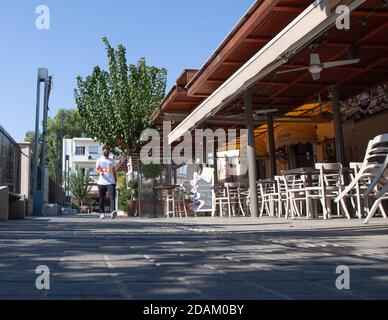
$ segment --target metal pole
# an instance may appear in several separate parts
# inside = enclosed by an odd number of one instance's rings
[[[55,183],[56,189],[56,202],[58,211],[58,215],[60,215],[59,202],[59,137],[57,132],[56,147],[56,179]]]
[[[250,193],[250,197],[251,217],[259,217],[258,208],[258,199],[257,186],[256,179],[257,181],[256,162],[256,154],[253,117],[252,102],[252,95],[250,91],[244,92],[244,102],[247,119],[247,127],[248,131],[247,144],[247,154],[249,181]]]
[[[277,172],[276,153],[275,143],[274,132],[274,127],[273,114],[268,112],[267,117],[268,132],[269,146],[269,152],[271,164],[271,179],[272,177],[273,179]]]
[[[42,147],[41,168],[41,181],[42,199],[44,202],[44,195],[46,192],[45,188],[46,170],[46,145],[47,127],[47,123],[49,107],[49,98],[51,82],[51,78],[49,77],[45,82],[44,103],[43,125],[42,138]]]
[[[66,182],[67,182],[66,177],[66,159],[65,157],[64,166],[64,173],[63,171],[64,178],[63,176],[64,180],[63,182],[64,184],[64,205],[68,204],[66,202],[66,187],[67,189]]]
[[[63,181],[63,135],[60,142],[60,159],[59,164],[60,162],[60,167],[59,171],[60,173],[59,178],[60,196],[60,206],[61,212],[62,214],[62,209],[64,204],[64,200],[62,195],[63,195],[62,191]]]
[[[43,68],[39,68],[37,76],[37,88],[36,111],[35,136],[34,154],[33,173],[33,209],[32,216],[41,216],[43,212],[43,198],[42,189],[45,186],[39,185],[38,181],[39,171],[39,145],[40,111],[40,102],[41,82],[47,81],[48,77],[48,70]],[[41,161],[42,164],[42,158]]]
[[[68,204],[67,199],[67,191],[69,186],[68,185],[68,173],[69,159],[69,155],[66,155],[65,158],[65,164],[64,181],[65,188],[64,192],[65,198],[65,202],[66,206]]]
[[[40,80],[39,73],[38,71],[37,82],[37,90],[36,111],[36,116],[35,131],[34,158],[33,179],[33,195],[38,189],[38,165],[39,139],[39,133],[40,111]]]
[[[56,149],[57,156],[56,159],[56,201],[58,208],[58,215],[62,214],[61,213],[61,201],[60,197],[61,181],[60,175],[61,171],[60,169],[62,165],[61,158],[63,157],[61,157],[59,145],[60,145],[60,141],[62,138],[62,134],[59,132],[57,132]]]
[[[69,205],[70,205],[71,207],[72,203],[70,195],[70,176],[71,170],[70,163],[70,159],[68,159],[68,165],[67,180],[67,184],[68,188],[67,193],[67,200]]]
[[[332,103],[333,120],[335,135],[337,161],[343,165],[345,165],[344,141],[343,134],[342,120],[340,106],[339,91],[337,85],[334,85],[329,88],[329,92],[331,93]]]

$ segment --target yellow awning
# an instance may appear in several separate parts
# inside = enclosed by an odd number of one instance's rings
[[[241,149],[245,150],[247,145],[246,137],[241,137],[236,140],[236,141],[229,144],[220,148],[216,151],[221,152],[236,150],[241,150]],[[267,149],[267,147],[265,141],[264,141],[258,137],[257,136],[255,140],[256,152],[256,156],[259,157],[263,157],[267,155],[268,154]]]

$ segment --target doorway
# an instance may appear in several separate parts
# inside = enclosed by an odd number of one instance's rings
[[[314,159],[313,146],[310,142],[306,144],[301,144],[293,145],[292,148],[294,154],[293,161],[296,169],[297,168],[310,167],[314,167]]]

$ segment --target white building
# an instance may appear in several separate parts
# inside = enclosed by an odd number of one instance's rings
[[[103,149],[103,145],[90,138],[76,138],[72,139],[63,139],[63,171],[65,175],[70,174],[73,172],[82,171],[84,174],[89,173],[89,175],[94,181],[97,185],[98,176],[96,172],[96,162],[102,155]],[[95,184],[91,189],[90,194],[98,194],[98,190]]]

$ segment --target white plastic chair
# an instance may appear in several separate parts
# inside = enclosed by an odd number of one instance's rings
[[[358,183],[362,183],[366,179],[372,181],[368,188],[368,190],[365,195],[367,197],[376,185],[377,185],[379,178],[383,173],[385,169],[383,168],[386,166],[388,154],[388,134],[378,136],[369,142],[364,161],[358,173],[349,185],[344,190],[334,201],[338,203],[345,197],[356,187]]]
[[[388,184],[385,184],[380,191],[377,196],[377,200],[376,200],[367,217],[365,221],[365,222],[367,225],[374,216],[379,208],[380,208],[381,211],[385,219],[387,219],[388,218],[387,214],[382,206],[382,201],[387,200],[388,200]]]
[[[306,184],[303,176],[291,175],[282,176],[286,192],[286,214],[285,218],[288,219],[290,213],[293,220],[296,216],[301,217],[302,210],[298,208],[298,204],[301,208],[305,202],[306,204],[306,189],[305,191]]]
[[[283,216],[283,208],[286,213],[289,209],[289,200],[287,196],[287,192],[285,183],[283,177],[279,176],[275,176],[275,179],[277,183],[277,189],[278,195],[277,199],[278,209],[278,216],[281,217]]]
[[[332,202],[339,194],[342,190],[343,180],[343,169],[341,163],[317,163],[314,167],[320,171],[318,182],[318,185],[313,187],[307,187],[306,192],[307,202],[310,198],[320,200],[323,210],[323,215],[325,220],[331,218],[331,206]],[[347,218],[351,220],[351,217],[345,203],[344,198],[340,202],[342,208],[345,213]],[[337,209],[339,215],[342,212],[338,202]]]
[[[277,182],[276,181],[273,181],[269,182],[261,182],[260,184],[262,203],[260,218],[261,217],[263,216],[266,211],[269,216],[275,216],[275,205],[278,201],[279,194],[278,194],[276,186]]]
[[[231,205],[230,198],[229,198],[226,186],[225,187],[219,188],[218,187],[214,189],[214,201],[215,205],[214,206],[215,210],[212,214],[213,218],[215,216],[215,212],[218,206],[220,217],[224,217],[224,206],[227,206],[227,210],[229,218],[233,217],[232,216]]]
[[[354,189],[349,192],[346,196],[350,197],[353,201],[355,197],[355,203],[353,203],[353,205],[356,209],[356,213],[359,219],[362,219],[363,214],[363,210],[361,202],[361,195],[363,191],[364,188],[366,192],[366,190],[365,186],[363,189],[364,184],[360,183],[360,180],[358,180],[355,185]],[[349,164],[350,169],[354,172],[350,175],[352,180],[357,176],[361,169],[363,164],[362,162],[354,162]],[[368,201],[365,201],[366,206],[368,205]],[[366,209],[365,206],[364,209]]]
[[[241,191],[242,191],[239,183],[225,183],[226,190],[227,196],[229,199],[230,206],[232,213],[233,217],[234,216],[238,215],[239,211],[245,218],[246,214],[243,205]]]
[[[388,200],[388,154],[386,158],[383,165],[378,172],[374,180],[369,187],[367,191],[363,196],[363,198],[369,197],[373,192],[376,199],[374,204],[369,213],[365,221],[367,225],[373,217],[379,208],[386,220],[388,218],[386,213],[382,202],[385,200]]]

